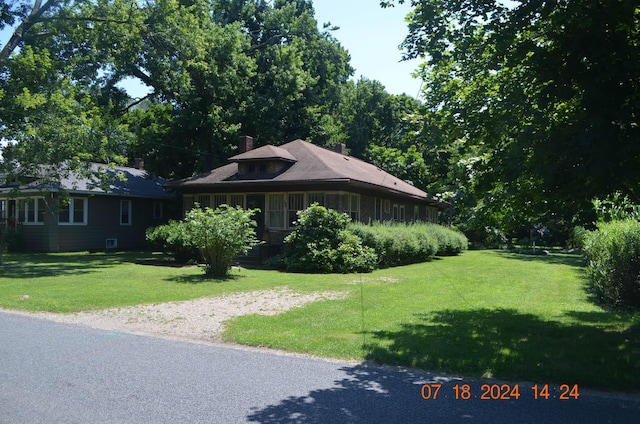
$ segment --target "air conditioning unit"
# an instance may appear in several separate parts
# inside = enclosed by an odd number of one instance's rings
[[[118,244],[118,239],[114,238],[107,238],[105,242],[105,247],[107,250],[112,249],[116,249]]]

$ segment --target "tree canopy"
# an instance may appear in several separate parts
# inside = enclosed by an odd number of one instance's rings
[[[545,214],[575,213],[586,208],[591,199],[619,191],[638,201],[640,173],[640,9],[636,0],[615,0],[604,2],[596,0],[505,1],[491,0],[413,0],[408,34],[403,44],[406,57],[423,57],[425,61],[420,72],[425,82],[424,96],[427,121],[435,138],[448,145],[459,144],[469,166],[468,179],[485,206],[497,212],[508,210],[523,217]],[[387,7],[395,2],[380,2]]]
[[[148,169],[170,178],[186,176],[221,164],[233,151],[239,133],[252,134],[258,143],[286,141],[290,138],[304,138],[321,143],[330,137],[331,128],[324,128],[340,99],[341,87],[352,73],[347,52],[331,34],[331,28],[318,29],[310,0],[157,0],[141,3],[134,0],[17,0],[3,3],[0,9],[0,25],[13,25],[14,35],[2,49],[0,59],[0,137],[14,142],[3,148],[1,164],[6,171],[31,173],[41,164],[64,164],[77,168],[88,161],[114,163],[144,155]],[[120,84],[132,78],[149,88],[149,95],[142,99],[131,99]]]

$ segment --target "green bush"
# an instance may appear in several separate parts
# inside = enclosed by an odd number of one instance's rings
[[[640,222],[633,220],[600,223],[597,230],[589,233],[585,236],[584,253],[588,261],[588,270],[594,294],[603,302],[616,306],[640,306]]]
[[[350,224],[349,229],[363,240],[363,244],[375,250],[379,259],[379,266],[383,268],[427,261],[436,255],[456,255],[466,249],[468,242],[466,237],[458,231],[435,224],[417,223],[406,224],[389,222],[368,225],[360,223]]]
[[[246,253],[251,247],[258,244],[255,233],[255,222],[250,218],[257,210],[244,210],[240,208],[233,208],[227,205],[222,205],[214,210],[210,208],[203,209],[195,208],[187,213],[184,221],[172,221],[166,225],[148,229],[146,235],[148,241],[163,250],[173,252],[177,259],[184,257],[191,259],[197,250],[206,264],[205,271],[207,275],[214,277],[222,277],[226,276],[234,260],[238,255]]]
[[[287,271],[296,272],[317,272],[321,273],[340,272],[344,273],[355,272],[369,272],[375,269],[377,257],[373,249],[363,246],[361,239],[347,230],[347,226],[350,221],[348,215],[314,204],[305,210],[299,212],[295,231],[285,238],[286,245],[284,262]]]
[[[198,249],[194,246],[184,230],[184,222],[173,220],[164,225],[148,228],[146,231],[146,240],[151,244],[153,248],[172,255],[177,262],[186,262],[190,260],[198,260],[200,256]]]
[[[258,209],[245,210],[239,207],[234,208],[225,204],[214,210],[210,208],[194,208],[186,214],[184,225],[187,240],[199,250],[206,264],[205,272],[208,276],[217,277],[222,277],[226,276],[234,260],[238,255],[247,253],[249,249],[260,243],[256,238],[255,228],[256,224],[251,218]]]

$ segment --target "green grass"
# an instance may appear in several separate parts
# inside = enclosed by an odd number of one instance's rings
[[[327,286],[344,288],[344,286],[326,281],[328,276],[307,276],[302,279],[298,276],[283,274],[276,271],[243,270],[232,270],[228,279],[212,280],[205,277],[202,269],[197,267],[175,267],[161,256],[145,253],[68,253],[53,254],[7,255],[4,264],[0,264],[0,307],[19,310],[65,313],[141,304],[147,304],[194,299],[200,297],[298,284],[297,290],[302,291],[324,290]]]
[[[468,251],[459,256],[437,259],[426,263],[388,269],[360,275],[308,275],[259,270],[235,270],[227,280],[205,280],[202,269],[149,265],[161,257],[144,254],[76,254],[8,255],[4,265],[0,265],[0,307],[36,311],[69,312],[129,305],[191,299],[205,296],[286,286],[297,291],[339,290],[349,293],[347,299],[315,302],[276,316],[243,316],[230,321],[224,336],[227,341],[271,347],[323,356],[404,365],[474,377],[492,377],[506,380],[577,384],[586,387],[635,391],[640,390],[640,312],[607,311],[593,303],[585,289],[586,281],[581,258],[573,255],[527,256],[495,251]]]
[[[554,383],[570,383],[591,387],[625,390],[640,390],[640,313],[608,312],[591,302],[585,288],[586,283],[580,257],[568,255],[528,256],[491,251],[469,251],[458,257],[443,258],[426,263],[379,271],[356,278],[362,281],[353,287],[351,296],[346,300],[320,302],[273,317],[253,316],[240,317],[229,324],[225,337],[227,341],[265,346],[319,355],[409,366],[470,376]]]

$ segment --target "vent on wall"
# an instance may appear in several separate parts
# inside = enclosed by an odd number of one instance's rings
[[[105,248],[108,249],[117,249],[118,239],[112,238],[108,238],[110,239],[106,239],[105,244]]]

